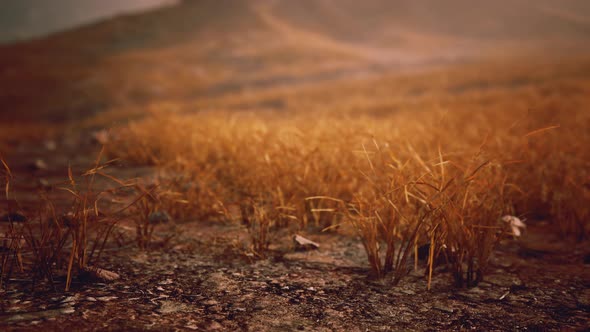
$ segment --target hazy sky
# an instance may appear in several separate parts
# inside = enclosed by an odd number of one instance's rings
[[[175,0],[0,0],[0,42],[4,42],[44,35],[54,32],[115,15],[155,7],[161,5],[175,2]]]

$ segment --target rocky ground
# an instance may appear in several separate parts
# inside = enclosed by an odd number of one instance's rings
[[[183,243],[159,250],[143,251],[133,248],[123,248],[111,252],[103,266],[122,275],[120,280],[110,283],[75,282],[72,292],[31,292],[28,280],[14,280],[2,293],[1,325],[8,330],[104,330],[234,330],[265,331],[306,330],[310,331],[423,330],[555,330],[566,329],[581,330],[588,327],[590,269],[577,251],[566,256],[562,253],[536,248],[525,242],[507,244],[496,254],[492,271],[480,285],[470,289],[455,289],[443,270],[438,271],[431,291],[427,291],[423,270],[414,271],[397,286],[392,286],[389,280],[369,280],[358,239],[327,235],[310,236],[322,245],[319,251],[301,253],[284,250],[265,260],[247,261],[234,250],[233,236],[240,231],[225,225],[187,223],[177,227],[183,229]]]

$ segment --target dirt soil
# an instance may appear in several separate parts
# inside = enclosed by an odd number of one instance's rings
[[[63,293],[64,277],[56,279],[57,292],[38,285],[33,292],[30,279],[13,277],[0,293],[0,329],[5,331],[52,330],[143,330],[174,331],[178,330],[219,331],[373,331],[406,330],[584,330],[590,327],[590,245],[560,240],[546,222],[530,223],[522,239],[503,242],[494,255],[489,273],[478,286],[468,289],[454,288],[452,279],[443,265],[436,269],[432,289],[428,291],[423,262],[396,286],[389,279],[375,280],[368,277],[368,267],[360,239],[335,233],[311,233],[302,235],[320,244],[319,250],[295,251],[291,232],[274,234],[272,251],[266,259],[249,258],[241,248],[248,242],[248,234],[242,226],[228,223],[187,220],[158,226],[156,233],[161,239],[173,234],[173,239],[148,250],[139,250],[133,243],[134,229],[124,223],[117,227],[118,244],[114,242],[106,249],[100,266],[121,275],[119,280],[107,283],[75,280],[71,292]],[[14,190],[21,193],[19,200],[23,205],[32,204],[41,177],[52,185],[66,179],[68,162],[78,171],[91,164],[91,155],[100,148],[85,134],[79,133],[55,140],[59,148],[52,150],[40,142],[34,146],[15,146],[8,158],[17,179]],[[118,165],[112,171],[121,177],[150,176],[152,169]],[[44,169],[30,170],[37,159],[53,162]]]

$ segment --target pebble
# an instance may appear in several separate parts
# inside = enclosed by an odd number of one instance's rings
[[[212,321],[207,327],[207,331],[214,331],[223,329],[223,326],[219,323],[215,321]]]
[[[62,308],[60,311],[60,313],[65,314],[71,314],[75,312],[75,308],[72,306],[67,306],[69,307]]]
[[[165,211],[157,211],[150,213],[148,217],[148,221],[152,224],[160,224],[167,223],[172,221],[172,217]]]
[[[408,295],[415,295],[416,293],[415,291],[407,289],[403,289],[399,291],[402,293]]]
[[[76,296],[69,296],[65,298],[62,301],[62,303],[68,303],[75,302],[76,300]]]
[[[5,222],[25,222],[27,221],[27,217],[21,214],[17,213],[11,213],[7,214],[0,216],[0,221]]]
[[[46,189],[50,189],[51,187],[51,185],[48,180],[44,179],[45,178],[40,178],[39,180],[38,178],[38,183],[39,187]]]
[[[159,284],[162,285],[169,285],[174,283],[175,282],[171,279],[167,279],[165,280],[160,282]]]
[[[57,145],[55,141],[51,140],[46,140],[44,143],[45,148],[49,151],[55,151],[57,149]]]
[[[96,298],[98,300],[102,302],[107,302],[118,299],[118,297],[114,296],[104,296]]]
[[[207,301],[203,303],[208,306],[213,306],[218,304],[218,301],[217,301],[213,299],[209,299],[211,300],[207,300]]]
[[[110,136],[109,132],[105,129],[101,130],[99,130],[92,133],[91,136],[92,142],[98,144],[103,145],[107,144],[110,140]]]
[[[207,308],[211,313],[217,313],[221,312],[221,307],[217,305],[213,305],[215,306],[211,306]]]
[[[438,304],[440,305],[435,305],[433,308],[440,311],[451,314],[454,313],[454,309],[451,308],[443,305]]]
[[[33,169],[38,170],[47,170],[48,168],[48,167],[45,161],[41,159],[36,159],[33,165],[32,166]]]
[[[183,303],[179,302],[165,300],[161,302],[160,307],[157,311],[162,314],[166,314],[182,312],[187,312],[191,311],[191,307]]]
[[[295,235],[293,238],[295,245],[296,250],[301,251],[315,250],[319,249],[320,245],[319,244],[299,235]]]
[[[120,278],[120,275],[114,272],[108,270],[95,267],[91,266],[88,266],[83,269],[92,280],[109,281],[114,281]]]

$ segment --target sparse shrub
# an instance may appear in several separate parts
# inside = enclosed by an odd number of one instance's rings
[[[109,164],[100,164],[101,153],[94,168],[82,174],[83,184],[77,183],[70,168],[68,182],[55,189],[67,192],[71,200],[64,210],[55,206],[51,197],[44,194],[39,198],[39,209],[27,216],[26,220],[17,224],[11,221],[5,236],[8,241],[8,254],[2,254],[2,280],[10,275],[16,263],[20,271],[31,276],[34,287],[39,280],[46,279],[51,287],[55,287],[56,271],[66,271],[65,291],[70,290],[72,279],[75,275],[82,275],[96,268],[111,232],[116,223],[122,218],[125,209],[111,213],[104,212],[100,207],[101,196],[115,192],[121,187],[128,185],[104,173],[103,169]],[[120,185],[103,190],[95,190],[95,179],[97,175],[113,180]],[[6,178],[6,195],[9,196],[10,180],[12,175],[8,166],[4,163]]]
[[[249,250],[253,255],[259,258],[265,258],[270,245],[270,232],[276,221],[276,215],[272,215],[272,211],[267,210],[268,208],[261,204],[252,202],[241,205],[240,211],[241,209],[242,221],[247,228],[251,242]]]

